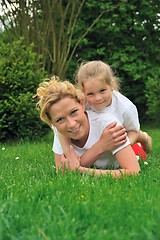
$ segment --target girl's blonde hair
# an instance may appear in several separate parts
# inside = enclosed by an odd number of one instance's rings
[[[113,71],[109,65],[99,60],[95,61],[90,61],[82,63],[76,73],[75,78],[78,86],[84,93],[84,82],[92,79],[96,79],[100,81],[102,81],[106,83],[110,86],[111,86],[113,90],[119,91],[120,86],[119,85],[119,79],[114,75]]]
[[[54,76],[53,77],[49,79],[45,79],[42,83],[40,83],[38,88],[37,89],[37,94],[33,97],[37,97],[38,98],[37,107],[40,111],[40,118],[49,125],[51,126],[52,124],[51,118],[49,113],[50,107],[54,104],[58,102],[62,99],[66,97],[69,97],[74,99],[78,102],[81,102],[79,101],[84,100],[84,96],[82,92],[72,84],[68,81],[63,81],[58,78],[60,77]]]

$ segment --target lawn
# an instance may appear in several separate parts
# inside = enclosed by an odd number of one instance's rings
[[[76,173],[67,173],[63,176],[55,173],[53,154],[51,150],[53,136],[49,135],[38,141],[32,142],[24,141],[0,145],[0,169],[1,173],[0,190],[0,212],[1,216],[0,229],[0,239],[5,240],[39,240],[43,239],[48,240],[88,240],[92,239],[97,240],[133,240],[156,240],[160,239],[160,150],[160,128],[147,128],[147,130],[153,138],[153,148],[148,157],[148,166],[141,162],[141,172],[139,176],[132,176],[118,180],[113,179],[109,176],[94,177],[86,175],[82,176]]]

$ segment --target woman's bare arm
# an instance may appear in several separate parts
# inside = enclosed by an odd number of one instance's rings
[[[57,161],[58,162],[60,162],[59,166],[61,166],[61,169],[67,168],[69,170],[77,170],[82,173],[88,173],[88,174],[97,176],[104,175],[108,174],[115,178],[122,178],[123,176],[130,175],[134,175],[139,173],[140,171],[140,167],[138,162],[132,149],[130,145],[128,146],[116,153],[116,157],[120,165],[121,169],[117,170],[106,170],[92,169],[80,166],[79,162],[79,158],[76,154],[72,146],[70,146],[70,158],[66,158],[63,153],[62,155],[55,154],[55,159],[57,165]],[[57,170],[57,166],[56,165],[56,168]]]

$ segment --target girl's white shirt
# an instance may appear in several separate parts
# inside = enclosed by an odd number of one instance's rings
[[[138,114],[137,107],[126,97],[119,92],[118,92],[114,90],[112,92],[112,101],[111,105],[100,111],[95,111],[99,114],[100,113],[110,113],[117,117],[121,123],[126,129],[128,131],[129,131],[133,130],[137,132],[140,130],[140,126]],[[96,110],[91,109],[94,111]]]

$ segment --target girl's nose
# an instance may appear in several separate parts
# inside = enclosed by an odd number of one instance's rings
[[[101,99],[101,95],[100,94],[96,94],[95,99],[96,101],[100,101]]]

